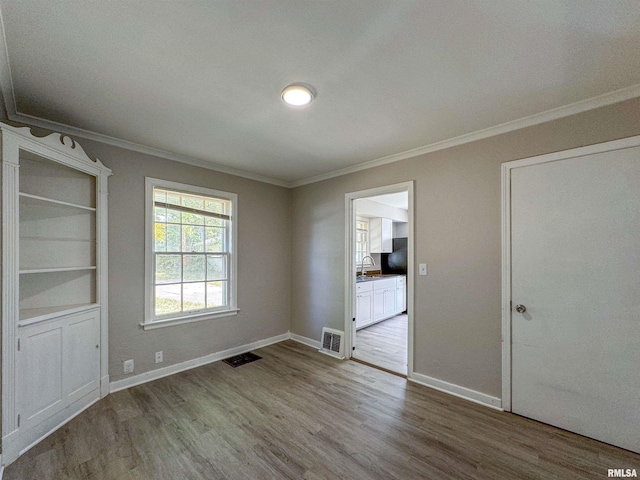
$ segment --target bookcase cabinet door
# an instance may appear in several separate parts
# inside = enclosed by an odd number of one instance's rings
[[[40,322],[19,328],[18,336],[20,344],[17,360],[17,395],[18,413],[21,419],[19,427],[27,429],[44,422],[82,397],[98,389],[100,374],[100,333],[99,310],[90,311]]]

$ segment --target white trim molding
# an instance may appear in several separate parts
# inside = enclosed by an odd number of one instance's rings
[[[640,146],[640,135],[621,139],[562,151],[503,163],[501,168],[502,200],[502,320],[502,408],[506,411],[512,411],[511,372],[512,363],[511,338],[512,307],[511,300],[511,171],[516,168],[552,162]]]
[[[410,381],[457,397],[478,404],[497,410],[502,411],[502,403],[500,398],[491,396],[474,390],[418,373],[413,372],[407,379]]]
[[[115,381],[110,383],[110,393],[113,393],[181,372],[204,365],[228,358],[232,356],[241,354],[290,339],[290,333],[288,332],[283,334],[225,350],[194,359],[146,372],[130,377]]]
[[[294,341],[305,345],[313,348],[317,350],[321,348],[322,346],[321,342],[318,340],[314,340],[310,338],[299,335],[298,334],[290,333],[290,339]]]
[[[288,183],[288,188],[294,188],[384,165],[457,146],[544,123],[632,99],[640,96],[640,83],[594,97],[504,123],[412,149],[365,162],[349,167],[297,181]]]

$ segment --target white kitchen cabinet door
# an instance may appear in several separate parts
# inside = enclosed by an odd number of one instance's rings
[[[382,319],[384,316],[384,290],[374,290],[373,299],[373,320],[376,321]]]
[[[361,328],[370,324],[373,322],[373,291],[359,293],[356,298],[356,328]]]
[[[391,253],[393,250],[393,223],[391,219],[383,218],[369,218],[369,225],[370,251],[372,253]]]
[[[389,288],[384,290],[383,303],[384,301],[383,313],[383,317],[387,318],[396,315],[396,292],[395,288]]]

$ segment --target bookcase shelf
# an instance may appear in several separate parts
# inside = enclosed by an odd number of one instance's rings
[[[52,273],[89,270],[95,270],[98,268],[95,266],[80,266],[76,267],[67,267],[53,268],[31,269],[19,270],[20,275],[29,274]]]
[[[77,304],[73,305],[63,305],[52,307],[47,307],[28,309],[24,309],[20,311],[20,317],[18,326],[22,327],[54,318],[65,315],[82,312],[88,310],[98,308],[99,304]]]
[[[36,205],[45,205],[52,204],[91,211],[96,211],[96,207],[90,207],[54,199],[40,196],[22,192],[20,192],[19,195],[22,199],[28,199],[27,202]]]

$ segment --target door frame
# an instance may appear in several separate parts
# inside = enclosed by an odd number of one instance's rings
[[[511,173],[513,169],[601,153],[640,146],[640,135],[621,139],[567,150],[503,163],[501,167],[502,177],[501,183],[502,195],[502,407],[504,411],[512,411],[511,398],[512,361],[511,342],[512,304],[511,291]]]
[[[407,271],[407,314],[408,318],[407,353],[407,378],[413,378],[414,312],[414,181],[405,182],[358,191],[345,194],[345,293],[344,354],[347,359],[352,358],[355,329],[355,319],[356,267],[353,261],[355,257],[355,221],[356,217],[355,206],[355,200],[379,195],[403,192],[408,192],[408,240]]]

